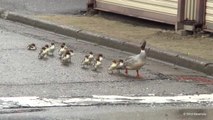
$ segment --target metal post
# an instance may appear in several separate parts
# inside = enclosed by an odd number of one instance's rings
[[[181,29],[183,29],[183,25],[185,10],[185,0],[178,0],[178,8],[177,13],[178,11],[177,16],[177,22],[175,28],[176,32],[177,31]]]
[[[205,14],[206,4],[207,0],[196,0],[198,1],[197,8],[197,12],[196,10],[197,16],[197,18],[196,19],[198,24],[203,25],[204,25],[205,21]]]
[[[88,10],[93,9],[94,9],[95,5],[95,0],[88,0],[87,4],[87,8]]]

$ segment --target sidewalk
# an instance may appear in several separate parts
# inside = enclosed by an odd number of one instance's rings
[[[127,19],[123,19],[122,17],[118,17],[106,15],[83,16],[79,15],[74,16],[56,15],[40,15],[35,17],[53,22],[63,25],[72,26],[82,29],[99,33],[109,36],[124,40],[125,41],[136,43],[141,43],[145,39],[149,45],[165,50],[169,51],[173,51],[183,53],[187,55],[194,56],[205,59],[213,63],[213,38],[209,35],[194,36],[190,35],[186,36],[181,36],[174,33],[171,26],[157,23],[143,20]]]

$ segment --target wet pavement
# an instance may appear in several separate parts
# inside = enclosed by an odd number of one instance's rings
[[[127,77],[122,74],[108,74],[107,69],[113,58],[124,58],[132,54],[121,51],[78,40],[74,38],[68,37],[17,23],[9,22],[11,21],[0,20],[1,39],[0,44],[2,46],[0,52],[1,52],[0,65],[1,73],[0,90],[5,92],[0,93],[0,97],[11,96],[28,96],[51,97],[89,96],[92,95],[122,95],[139,96],[151,94],[158,95],[168,95],[191,94],[213,93],[212,84],[200,84],[203,82],[188,80],[180,81],[176,78],[185,76],[200,77],[200,76],[210,80],[213,78],[209,78],[204,74],[194,71],[160,62],[156,60],[149,59],[147,63],[141,71],[143,78],[139,79],[135,79],[136,71],[129,72],[131,76]],[[70,48],[74,50],[75,54],[72,60],[74,62],[69,66],[62,66],[56,55],[54,57],[44,61],[37,58],[39,50],[37,51],[27,51],[26,48],[27,44],[35,42],[39,48],[44,45],[51,42],[57,42],[57,46],[58,48],[61,42],[66,42]],[[81,69],[80,64],[83,58],[90,50],[97,54],[100,53],[104,54],[103,68],[97,72],[95,72],[90,69]],[[169,77],[171,76],[177,76],[175,77]]]

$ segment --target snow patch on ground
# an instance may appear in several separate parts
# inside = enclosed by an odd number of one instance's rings
[[[190,95],[170,96],[148,96],[134,97],[126,96],[106,95],[94,95],[90,97],[84,98],[86,97],[72,98],[59,98],[55,99],[45,98],[40,98],[35,96],[29,97],[0,97],[0,108],[9,108],[28,107],[50,107],[77,106],[96,105],[114,104],[112,105],[121,104],[161,104],[180,103],[203,103],[201,102],[209,103],[213,103],[213,94],[204,94],[196,95],[198,94],[194,95]]]

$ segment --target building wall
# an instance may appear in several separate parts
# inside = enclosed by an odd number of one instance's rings
[[[94,2],[94,9],[111,12],[126,15],[135,17],[145,19],[156,21],[169,24],[175,25],[176,30],[183,29],[191,30],[195,30],[198,27],[204,30],[213,31],[213,0],[93,0]],[[187,26],[191,26],[190,29],[186,29],[190,27]]]
[[[96,4],[95,9],[107,11],[117,13],[135,17],[147,19],[161,22],[171,24],[175,24],[176,22],[177,16],[178,0],[96,0]]]

